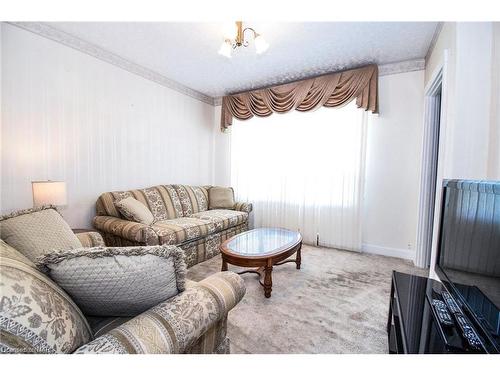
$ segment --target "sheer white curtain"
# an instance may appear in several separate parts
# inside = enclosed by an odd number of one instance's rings
[[[235,190],[238,200],[245,200],[254,203],[254,226],[259,227],[266,226],[281,227],[301,231],[305,243],[315,244],[319,236],[319,245],[354,250],[361,250],[361,205],[365,158],[366,115],[363,110],[357,109],[354,103],[342,108],[321,108],[313,112],[292,112],[285,114],[275,114],[266,118],[255,117],[246,121],[234,121],[231,132],[231,183]]]

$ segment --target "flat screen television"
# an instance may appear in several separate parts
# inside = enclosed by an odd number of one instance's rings
[[[476,328],[482,339],[488,352],[500,354],[500,181],[445,180],[443,186],[443,198],[437,260],[435,270],[442,282],[462,308]]]

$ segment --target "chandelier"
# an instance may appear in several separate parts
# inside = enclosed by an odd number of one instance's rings
[[[233,50],[242,46],[246,48],[249,44],[249,40],[245,38],[246,33],[249,32],[253,35],[256,53],[260,54],[264,52],[268,49],[269,45],[260,34],[255,31],[254,29],[249,27],[243,28],[243,24],[242,21],[236,21],[236,35],[234,36],[226,37],[219,50],[218,53],[228,58],[231,58],[232,49]]]

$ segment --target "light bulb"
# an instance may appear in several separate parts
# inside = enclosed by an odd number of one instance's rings
[[[256,36],[254,41],[257,54],[260,54],[266,51],[269,47],[269,45],[261,35],[257,35],[259,36]]]
[[[223,42],[218,52],[219,54],[228,58],[231,58],[231,45],[227,42]]]

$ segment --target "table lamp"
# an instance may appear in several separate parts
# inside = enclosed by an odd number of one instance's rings
[[[33,206],[36,207],[47,205],[64,206],[67,204],[66,183],[63,181],[47,181],[32,181],[33,202]]]

